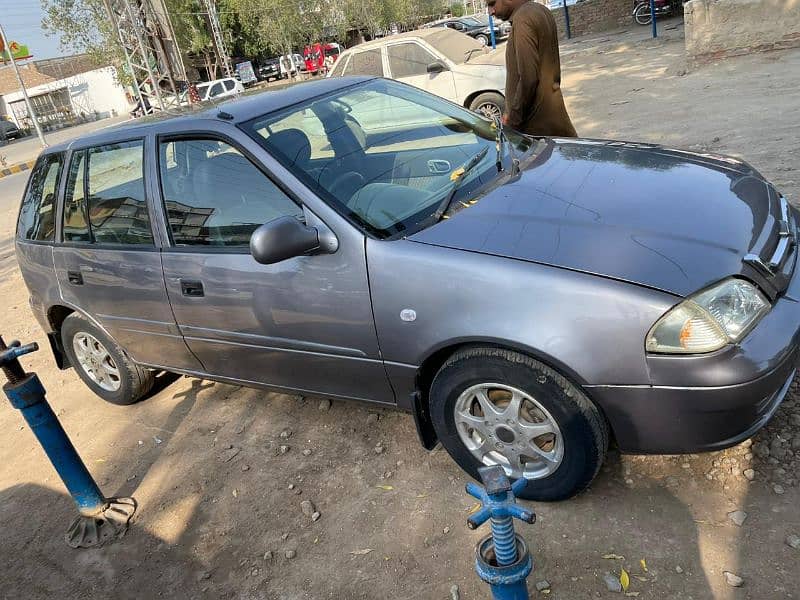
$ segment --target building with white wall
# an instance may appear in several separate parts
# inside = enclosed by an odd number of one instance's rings
[[[98,68],[84,56],[79,56],[31,62],[19,68],[39,122],[46,129],[58,128],[77,123],[111,117],[131,110],[125,88],[117,81],[115,69],[110,66]],[[21,90],[11,67],[0,68],[0,113],[23,129],[32,126]]]

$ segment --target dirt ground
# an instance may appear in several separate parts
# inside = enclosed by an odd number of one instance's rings
[[[487,531],[469,532],[464,520],[475,502],[462,491],[466,478],[441,448],[429,454],[419,447],[410,415],[342,401],[320,406],[320,399],[286,396],[185,378],[164,380],[155,396],[132,407],[114,407],[92,396],[72,371],[58,372],[45,349],[23,360],[42,377],[54,409],[106,495],[135,495],[140,509],[126,538],[102,549],[74,551],[66,547],[62,537],[75,512],[68,495],[17,411],[0,401],[0,521],[0,596],[6,598],[125,598],[360,599],[451,598],[451,586],[457,585],[462,599],[488,598],[488,591],[473,572],[473,545]],[[800,597],[800,552],[785,541],[792,534],[800,534],[800,396],[796,383],[773,421],[750,442],[724,452],[676,457],[621,456],[613,450],[592,489],[568,502],[531,505],[540,518],[535,525],[518,527],[532,549],[536,568],[528,583],[537,598],[536,582],[548,581],[550,599],[613,597],[602,577],[625,568],[631,575],[629,595],[644,598],[784,599]],[[687,71],[679,26],[653,42],[639,31],[564,44],[564,85],[571,114],[580,135],[647,141],[744,157],[796,201],[800,196],[797,145],[800,134],[800,49],[735,58]],[[0,331],[6,337],[48,344],[31,315],[13,254],[12,227],[25,174],[0,180]],[[311,500],[322,515],[315,523],[301,512],[300,501]],[[744,578],[739,589],[726,583],[725,570]],[[748,515],[740,527],[728,515],[739,509]],[[754,470],[752,482],[742,473]]]

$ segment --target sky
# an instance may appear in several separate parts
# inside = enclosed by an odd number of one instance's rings
[[[0,0],[0,23],[3,27],[9,42],[14,41],[27,45],[34,59],[40,59],[57,57],[64,55],[59,49],[59,42],[57,37],[48,37],[42,29],[41,24],[43,14],[38,0]]]

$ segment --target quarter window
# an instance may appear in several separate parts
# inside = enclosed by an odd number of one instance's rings
[[[347,67],[347,74],[353,73],[351,74],[371,76],[383,76],[383,70],[381,58],[381,53],[380,49],[375,49],[353,53],[350,63]]]
[[[61,170],[63,163],[63,154],[53,154],[40,158],[34,170],[21,208],[18,226],[18,237],[28,240],[47,241],[53,241],[55,228],[55,202]]]
[[[162,191],[173,242],[178,246],[247,246],[252,232],[261,225],[282,216],[302,216],[301,208],[235,148],[226,143],[210,139],[193,139],[160,142],[160,167]],[[175,166],[171,167],[166,156],[174,156]]]
[[[427,69],[428,65],[436,61],[436,57],[421,46],[415,43],[403,43],[392,45],[387,48],[389,63],[393,79],[427,74]]]

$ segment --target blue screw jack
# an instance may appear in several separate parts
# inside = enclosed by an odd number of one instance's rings
[[[524,479],[517,480],[512,486],[502,466],[486,466],[478,469],[485,488],[471,482],[466,485],[467,493],[481,501],[484,506],[466,520],[469,529],[476,529],[491,518],[491,535],[482,539],[476,546],[476,570],[480,578],[491,586],[493,600],[529,600],[526,580],[533,568],[533,562],[525,542],[514,530],[513,517],[528,523],[534,523],[536,518],[533,512],[523,508],[515,503],[515,493],[520,493],[527,483]]]
[[[3,390],[14,408],[19,409],[73,498],[80,513],[68,530],[65,537],[68,545],[74,548],[99,546],[107,541],[124,535],[137,506],[133,498],[105,498],[85,466],[45,398],[45,390],[36,373],[25,373],[17,357],[38,350],[38,344],[34,343],[22,346],[16,341],[7,346],[0,336],[0,367],[8,380]]]

